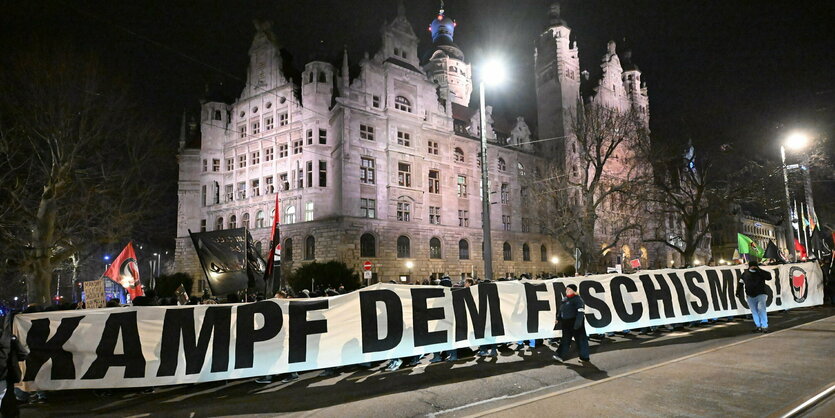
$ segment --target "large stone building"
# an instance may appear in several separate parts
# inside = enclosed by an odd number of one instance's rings
[[[419,59],[419,40],[405,16],[401,1],[396,18],[381,28],[382,46],[378,52],[359,61],[359,72],[351,75],[346,51],[339,68],[327,61],[307,62],[299,80],[287,79],[277,41],[268,24],[256,24],[245,89],[233,103],[203,101],[199,122],[184,123],[180,146],[177,269],[202,276],[187,230],[202,231],[246,226],[266,248],[276,192],[279,196],[282,243],[282,268],[285,273],[311,261],[339,260],[358,270],[365,260],[373,262],[374,281],[414,282],[445,273],[455,277],[483,274],[480,169],[480,116],[476,106],[470,107],[474,70],[454,40],[455,22],[441,10],[431,24],[432,48],[425,63]],[[533,141],[530,129],[521,116],[512,124],[494,118],[488,105],[487,127],[494,271],[497,276],[552,272],[563,267],[550,263],[555,256],[570,264],[569,258],[552,236],[541,234],[534,214],[525,208],[524,176],[536,175],[553,158],[569,158],[567,141]],[[581,78],[576,45],[569,45],[569,30],[553,7],[550,26],[537,41],[536,78],[540,137],[566,135],[565,111],[579,102]],[[647,94],[636,67],[622,68],[612,43],[607,54],[605,76],[591,98],[617,107],[638,106],[647,114]]]

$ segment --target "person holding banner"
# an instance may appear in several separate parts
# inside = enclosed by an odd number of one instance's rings
[[[748,263],[749,268],[743,273],[739,281],[738,293],[743,289],[756,326],[754,332],[759,332],[768,333],[767,306],[767,286],[765,282],[771,279],[771,275],[766,271],[759,269],[757,261],[752,260]]]
[[[556,353],[552,358],[559,362],[564,362],[566,354],[570,348],[572,338],[576,342],[578,347],[580,360],[583,362],[590,362],[588,336],[586,335],[584,318],[585,312],[585,304],[582,298],[577,293],[577,286],[574,284],[569,284],[566,288],[566,295],[562,300],[560,304],[555,328],[560,327],[562,334],[562,339]]]

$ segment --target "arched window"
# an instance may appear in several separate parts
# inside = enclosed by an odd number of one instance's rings
[[[525,244],[524,242],[522,252],[523,250],[523,261],[531,261],[530,247],[529,246],[526,242]]]
[[[518,162],[517,164],[519,175],[520,176],[525,176],[525,169],[524,165],[520,162]]]
[[[242,216],[242,227],[247,228],[249,228],[250,216],[251,215],[247,212],[245,212]]]
[[[360,238],[360,257],[376,257],[376,240],[375,236],[369,233],[364,233]]]
[[[308,236],[305,241],[305,260],[311,260],[315,259],[315,238],[312,236]]]
[[[504,242],[503,247],[503,259],[506,261],[511,261],[512,259],[512,252],[510,244],[508,242]]]
[[[463,239],[461,239],[458,244],[459,250],[459,259],[463,260],[467,260],[470,258],[469,251],[469,244],[467,240]]]
[[[453,154],[454,156],[454,161],[457,162],[463,163],[465,161],[464,157],[464,153],[462,149],[460,147],[456,147]]]
[[[411,113],[412,111],[412,107],[410,102],[406,97],[402,96],[396,96],[394,101],[395,103],[395,109]]]
[[[263,210],[258,210],[256,214],[255,228],[261,228],[265,227],[265,215]]]
[[[237,218],[234,214],[229,217],[229,229],[232,229],[237,228]]]
[[[291,205],[285,209],[285,215],[283,221],[284,224],[291,224],[295,223],[296,215],[296,210],[294,205]]]
[[[281,249],[281,256],[283,261],[293,261],[293,245],[292,238],[286,238],[283,245]]]
[[[397,258],[410,258],[410,239],[405,236],[399,236],[397,240]]]
[[[543,244],[540,249],[541,255],[541,261],[543,262],[547,262],[547,249],[545,245]]]
[[[430,239],[429,245],[430,247],[429,255],[430,259],[442,259],[441,248],[441,242],[438,238],[434,237]]]
[[[498,170],[502,172],[506,171],[506,163],[504,159],[499,157],[497,167],[498,165]]]
[[[215,230],[222,230],[223,228],[224,221],[223,217],[220,217],[216,219]]]

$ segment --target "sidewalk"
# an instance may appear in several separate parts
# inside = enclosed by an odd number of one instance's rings
[[[820,320],[705,351],[580,386],[481,411],[471,411],[478,416],[519,417],[540,416],[547,410],[549,415],[594,416],[766,416],[787,411],[835,382],[835,315]],[[831,400],[826,400],[823,405],[832,405]]]

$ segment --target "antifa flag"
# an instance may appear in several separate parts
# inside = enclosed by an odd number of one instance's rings
[[[266,264],[257,253],[252,244],[252,239],[246,228],[233,229],[196,233],[189,232],[211,290],[214,295],[225,295],[247,289],[254,281],[254,277],[263,273]]]
[[[807,255],[806,249],[800,242],[796,237],[795,239],[795,250],[798,256],[801,260],[804,260],[808,258]]]
[[[772,240],[769,240],[767,247],[764,254],[763,258],[778,260],[785,261],[781,255],[777,247]]]
[[[144,295],[140,280],[139,270],[134,249],[130,241],[119,255],[107,269],[103,276],[121,285],[129,293],[131,300]]]
[[[265,268],[263,279],[265,283],[270,282],[274,267],[276,250],[280,248],[280,232],[278,228],[280,224],[279,219],[279,201],[277,193],[276,195],[274,213],[270,239],[270,249],[268,253],[266,269]]]

